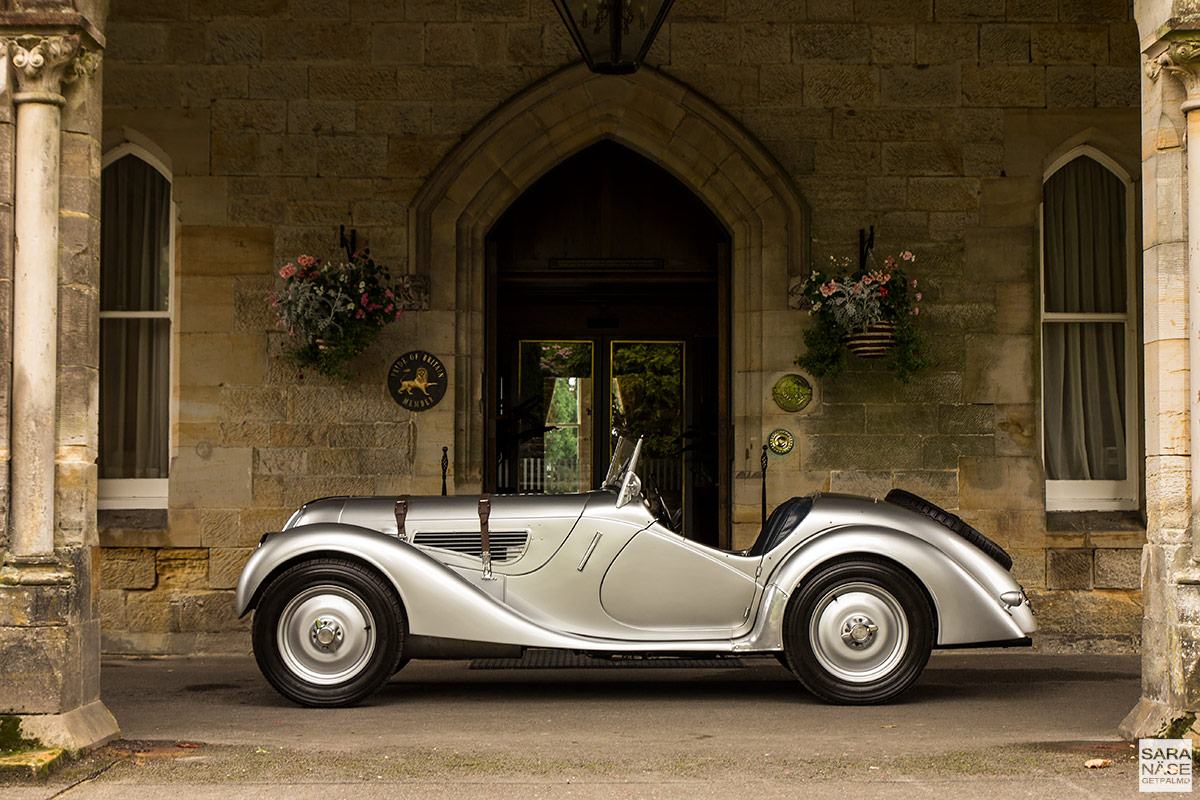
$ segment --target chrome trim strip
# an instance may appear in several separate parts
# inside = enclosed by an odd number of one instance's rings
[[[601,533],[597,532],[583,556],[577,568],[581,573],[584,569],[586,564],[592,555],[602,537]]]

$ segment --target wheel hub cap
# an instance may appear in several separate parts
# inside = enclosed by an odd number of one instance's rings
[[[861,615],[852,618],[843,624],[841,634],[843,641],[850,647],[857,649],[863,649],[872,643],[879,627],[869,618]]]
[[[908,646],[910,634],[908,617],[898,600],[883,587],[873,583],[856,581],[832,588],[822,596],[813,608],[809,626],[809,640],[813,654],[823,669],[838,679],[850,683],[867,683],[883,679],[901,663]]]
[[[331,652],[336,650],[342,643],[344,635],[339,624],[335,620],[319,618],[314,622],[310,632],[310,637],[315,644],[322,649]]]
[[[358,594],[346,587],[338,585],[317,585],[301,591],[286,604],[280,615],[276,630],[276,639],[283,664],[297,677],[310,683],[322,685],[339,684],[354,678],[366,668],[376,648],[375,621],[366,603]]]

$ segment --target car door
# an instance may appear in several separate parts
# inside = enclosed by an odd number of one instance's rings
[[[600,602],[606,614],[623,625],[643,630],[708,632],[731,631],[747,622],[759,588],[755,578],[761,559],[717,550],[686,539],[655,524],[634,536],[611,563],[601,583]]]

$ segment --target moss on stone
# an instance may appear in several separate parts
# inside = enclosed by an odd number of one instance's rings
[[[1173,739],[1183,739],[1191,729],[1196,720],[1196,713],[1188,713],[1164,724],[1158,735],[1158,738]]]
[[[21,721],[19,717],[12,715],[0,715],[0,754],[5,754],[23,750],[41,749],[45,746],[36,739],[26,739],[21,736]]]

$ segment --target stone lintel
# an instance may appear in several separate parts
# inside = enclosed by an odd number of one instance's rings
[[[74,755],[79,755],[99,747],[120,737],[120,729],[113,715],[99,699],[62,714],[41,714],[15,715],[20,724],[20,735],[24,738],[35,740],[48,747],[60,747]]]

